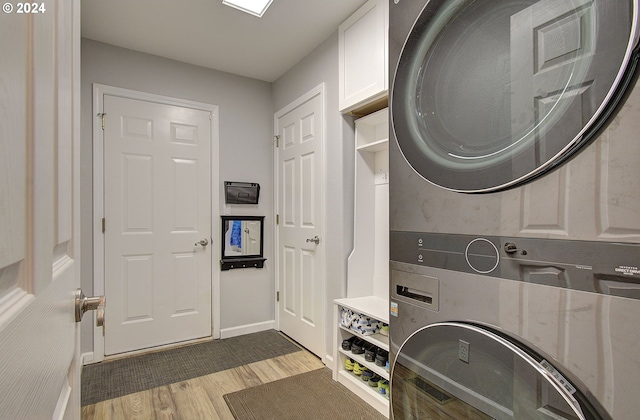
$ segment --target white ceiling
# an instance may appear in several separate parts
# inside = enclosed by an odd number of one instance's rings
[[[343,21],[362,5],[367,0],[275,0],[261,19],[222,4],[220,0],[82,0],[82,36],[97,41],[260,80],[273,82],[329,37]]]

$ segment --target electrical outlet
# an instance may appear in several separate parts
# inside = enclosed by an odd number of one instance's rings
[[[470,343],[467,342],[462,340],[459,340],[459,349],[458,356],[460,360],[466,363],[469,363],[469,359]]]

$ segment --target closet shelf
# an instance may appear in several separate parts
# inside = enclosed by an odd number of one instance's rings
[[[388,324],[389,322],[389,304],[388,299],[376,296],[364,296],[366,297],[346,298],[335,299],[334,303],[344,308],[353,310],[354,311],[371,317]]]
[[[356,150],[360,151],[373,152],[385,151],[388,150],[388,138],[385,138],[380,140],[365,144],[358,146]]]
[[[364,340],[384,350],[389,351],[389,337],[381,334],[365,335],[361,335],[350,329],[340,325],[340,329],[355,336]]]

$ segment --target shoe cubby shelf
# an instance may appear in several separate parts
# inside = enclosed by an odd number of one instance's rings
[[[338,372],[338,381],[368,403],[382,414],[389,418],[389,400],[379,393],[376,387],[372,387],[353,374],[345,370]]]
[[[349,351],[339,349],[339,352],[348,358],[351,358],[362,366],[364,366],[373,372],[377,374],[383,378],[389,380],[389,372],[386,371],[385,367],[378,366],[373,362],[367,362],[363,355],[355,355]]]
[[[389,351],[389,337],[381,334],[365,335],[358,334],[348,328],[343,327],[345,326],[340,326],[340,329],[347,333],[358,337],[384,350]]]
[[[334,303],[339,306],[365,315],[371,317],[388,324],[389,322],[389,306],[388,299],[376,296],[366,296],[362,297],[348,298],[335,299]]]
[[[354,354],[349,350],[342,349],[342,341],[355,337],[388,352],[389,348],[389,337],[381,334],[364,335],[340,324],[342,309],[348,309],[388,324],[389,316],[389,309],[388,300],[377,296],[367,296],[363,297],[334,299],[334,319],[336,327],[336,352],[334,356],[336,364],[333,377],[385,416],[389,417],[389,400],[379,393],[378,388],[372,386],[350,371],[346,370],[345,361],[351,359],[384,379],[389,380],[389,373],[384,366],[380,366],[365,360],[364,354]]]

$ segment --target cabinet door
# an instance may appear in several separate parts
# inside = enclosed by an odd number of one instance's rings
[[[341,111],[348,111],[382,97],[387,94],[388,84],[388,72],[387,67],[388,57],[387,44],[388,22],[388,3],[383,0],[370,0],[342,24],[339,28],[339,105]]]

